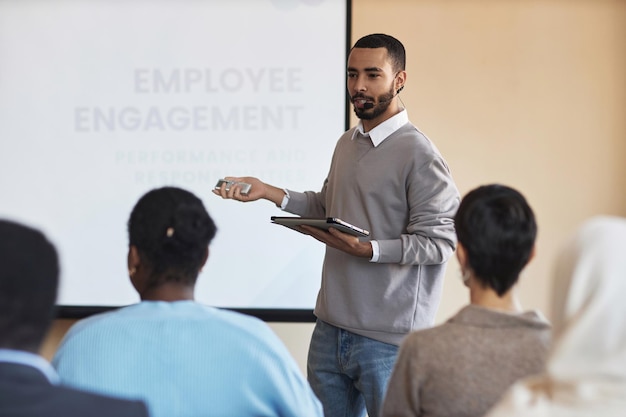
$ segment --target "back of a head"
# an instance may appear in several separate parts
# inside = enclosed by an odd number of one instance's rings
[[[53,319],[59,276],[59,266],[57,253],[54,247],[40,231],[9,221],[0,220],[0,348],[4,348],[37,352]]]
[[[386,48],[390,59],[393,64],[394,71],[400,71],[405,70],[406,64],[406,53],[403,44],[398,40],[390,35],[382,34],[372,34],[361,37],[354,45],[353,48]]]
[[[136,204],[131,213],[128,223],[129,243],[137,248],[143,260],[150,266],[152,275],[167,279],[169,273],[174,273],[171,278],[193,284],[202,265],[209,244],[215,235],[217,230],[215,224],[209,215],[200,199],[190,192],[176,187],[164,187],[148,191]]]
[[[482,284],[491,288],[500,296],[509,291],[517,281],[520,273],[529,261],[532,254],[537,232],[537,228],[534,213],[521,193],[504,185],[492,184],[479,187],[469,192],[462,200],[455,217],[455,227],[458,240],[466,249],[469,265],[477,278]]]
[[[552,318],[556,339],[549,366],[551,373],[560,379],[592,378],[619,381],[626,385],[626,304],[623,299],[626,294],[626,218],[606,216],[599,216],[586,221],[562,250],[557,260],[552,293]]]

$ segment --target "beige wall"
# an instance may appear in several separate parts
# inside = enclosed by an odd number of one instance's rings
[[[519,293],[523,305],[528,308],[539,308],[548,315],[551,268],[558,246],[583,219],[595,214],[626,214],[626,1],[614,0],[353,0],[353,40],[367,33],[382,32],[398,37],[405,44],[408,56],[408,82],[401,95],[412,121],[435,142],[447,160],[462,194],[479,185],[494,182],[510,185],[524,193],[535,210],[540,227],[537,256],[522,277]],[[438,323],[467,303],[467,294],[457,278],[458,265],[454,261],[449,264]],[[290,349],[303,369],[312,324],[271,324]],[[45,350],[49,356],[67,323],[59,321]]]
[[[626,2],[601,0],[447,0],[399,0],[386,2],[355,0],[353,14],[353,38],[372,32],[385,32],[402,39],[407,50],[408,81],[402,95],[412,121],[437,144],[447,161],[462,194],[481,184],[499,182],[518,188],[526,196],[537,215],[539,227],[536,257],[523,275],[518,291],[524,307],[541,309],[549,315],[549,285],[552,263],[559,245],[584,218],[601,213],[626,215],[626,32]],[[443,300],[438,316],[438,322],[454,313],[468,298],[458,279],[458,265],[454,262],[449,264]]]

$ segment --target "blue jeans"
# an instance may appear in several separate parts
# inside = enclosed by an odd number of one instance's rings
[[[319,320],[317,320],[312,337],[308,357],[307,376],[313,390],[323,405],[325,417],[363,417],[366,409],[369,417],[379,417],[387,385],[398,353],[398,346],[385,343],[352,333]]]

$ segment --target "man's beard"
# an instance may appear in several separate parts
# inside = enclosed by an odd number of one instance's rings
[[[369,109],[353,107],[355,113],[357,117],[362,120],[371,120],[381,115],[387,110],[391,103],[395,95],[394,93],[393,84],[388,92],[378,97],[377,101],[373,108]]]

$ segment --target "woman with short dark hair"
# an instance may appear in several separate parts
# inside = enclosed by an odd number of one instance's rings
[[[533,256],[537,228],[533,211],[519,192],[509,187],[494,184],[475,188],[464,197],[455,216],[455,226],[458,239],[457,254],[464,283],[469,289],[470,303],[442,325],[412,333],[403,342],[388,388],[383,407],[383,416],[431,416],[480,417],[497,401],[507,388],[520,378],[540,372],[543,368],[550,337],[550,326],[541,314],[533,311],[522,311],[512,290],[522,270]]]

